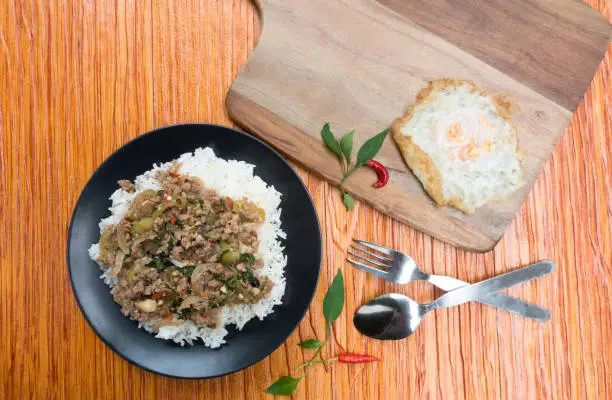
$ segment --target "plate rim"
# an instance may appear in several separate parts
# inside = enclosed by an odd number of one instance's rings
[[[323,259],[323,240],[320,222],[313,198],[305,184],[291,164],[275,149],[260,139],[246,132],[225,125],[206,123],[178,123],[159,127],[141,134],[123,144],[106,157],[102,163],[96,168],[80,191],[79,196],[74,204],[66,240],[66,261],[72,293],[78,306],[80,313],[96,336],[100,340],[117,355],[131,364],[151,373],[165,377],[188,380],[210,379],[217,378],[236,373],[256,364],[269,356],[275,351],[294,333],[309,310],[314,298],[319,284]],[[75,285],[70,261],[71,239],[74,226],[75,216],[81,204],[83,193],[94,177],[99,174],[113,156],[125,148],[145,138],[156,134],[161,131],[178,128],[217,128],[229,131],[239,136],[243,135],[266,148],[270,151],[288,167],[289,171],[293,174],[304,190],[311,206],[315,217],[314,221],[317,229],[319,237],[317,274],[315,280],[314,288],[309,296],[308,305],[300,314],[299,318],[283,341],[279,342],[269,353],[253,361],[247,363],[232,371],[219,374],[203,376],[182,376],[156,371],[132,359],[121,352],[109,341],[100,334],[84,310],[80,299],[75,290]]]

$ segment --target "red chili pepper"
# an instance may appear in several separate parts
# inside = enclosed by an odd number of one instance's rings
[[[343,353],[338,356],[338,360],[343,363],[350,363],[354,364],[359,363],[367,363],[376,361],[380,360],[377,357],[368,355],[363,355],[351,353]]]
[[[181,175],[175,172],[171,172],[168,174],[172,177],[176,178],[180,176]]]
[[[152,295],[152,299],[157,300],[159,300],[164,297],[164,293],[159,292],[161,293],[156,293]]]
[[[225,200],[226,200],[226,204],[229,206],[230,210],[233,210],[234,205],[234,201],[229,197],[226,197]]]
[[[375,188],[380,188],[384,186],[388,183],[389,179],[389,172],[387,168],[381,163],[377,161],[373,160],[369,160],[367,164],[372,169],[376,172],[378,177],[378,181],[372,185]]]
[[[173,225],[177,222],[178,218],[176,216],[172,216],[171,219],[170,223]]]

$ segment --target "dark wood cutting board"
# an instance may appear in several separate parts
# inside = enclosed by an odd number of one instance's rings
[[[258,4],[263,18],[263,32],[256,50],[228,92],[227,107],[233,119],[308,168],[335,183],[341,179],[340,163],[324,148],[319,132],[325,122],[330,122],[334,131],[341,133],[356,128],[356,145],[387,127],[411,105],[417,92],[431,80],[445,77],[471,80],[490,93],[506,93],[517,99],[521,111],[514,121],[519,131],[519,145],[525,156],[524,168],[526,185],[502,203],[487,205],[470,216],[453,209],[437,207],[408,169],[390,136],[377,158],[391,169],[391,182],[386,188],[375,190],[370,186],[376,179],[372,171],[359,171],[346,186],[355,196],[383,212],[447,242],[476,251],[486,251],[494,247],[520,207],[571,118],[604,55],[612,35],[612,27],[601,14],[580,2],[572,0],[428,0],[263,0]]]

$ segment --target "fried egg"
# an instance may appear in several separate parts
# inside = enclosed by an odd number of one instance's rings
[[[415,103],[404,117],[399,118],[393,125],[393,136],[400,149],[405,160],[431,197],[440,205],[450,205],[470,214],[486,203],[504,199],[522,185],[522,170],[516,130],[510,121],[512,112],[511,103],[500,97],[493,98],[477,88],[472,82],[443,79],[433,82],[420,92]]]

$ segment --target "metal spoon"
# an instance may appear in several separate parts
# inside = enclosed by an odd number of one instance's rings
[[[413,334],[426,314],[434,309],[454,306],[475,300],[485,294],[506,289],[510,287],[551,273],[555,268],[555,264],[551,261],[543,261],[487,280],[451,291],[441,296],[436,300],[427,304],[420,304],[403,295],[395,293],[380,296],[370,301],[357,310],[353,320],[354,324],[359,331],[365,335],[376,339],[387,340],[397,340],[405,338]]]

